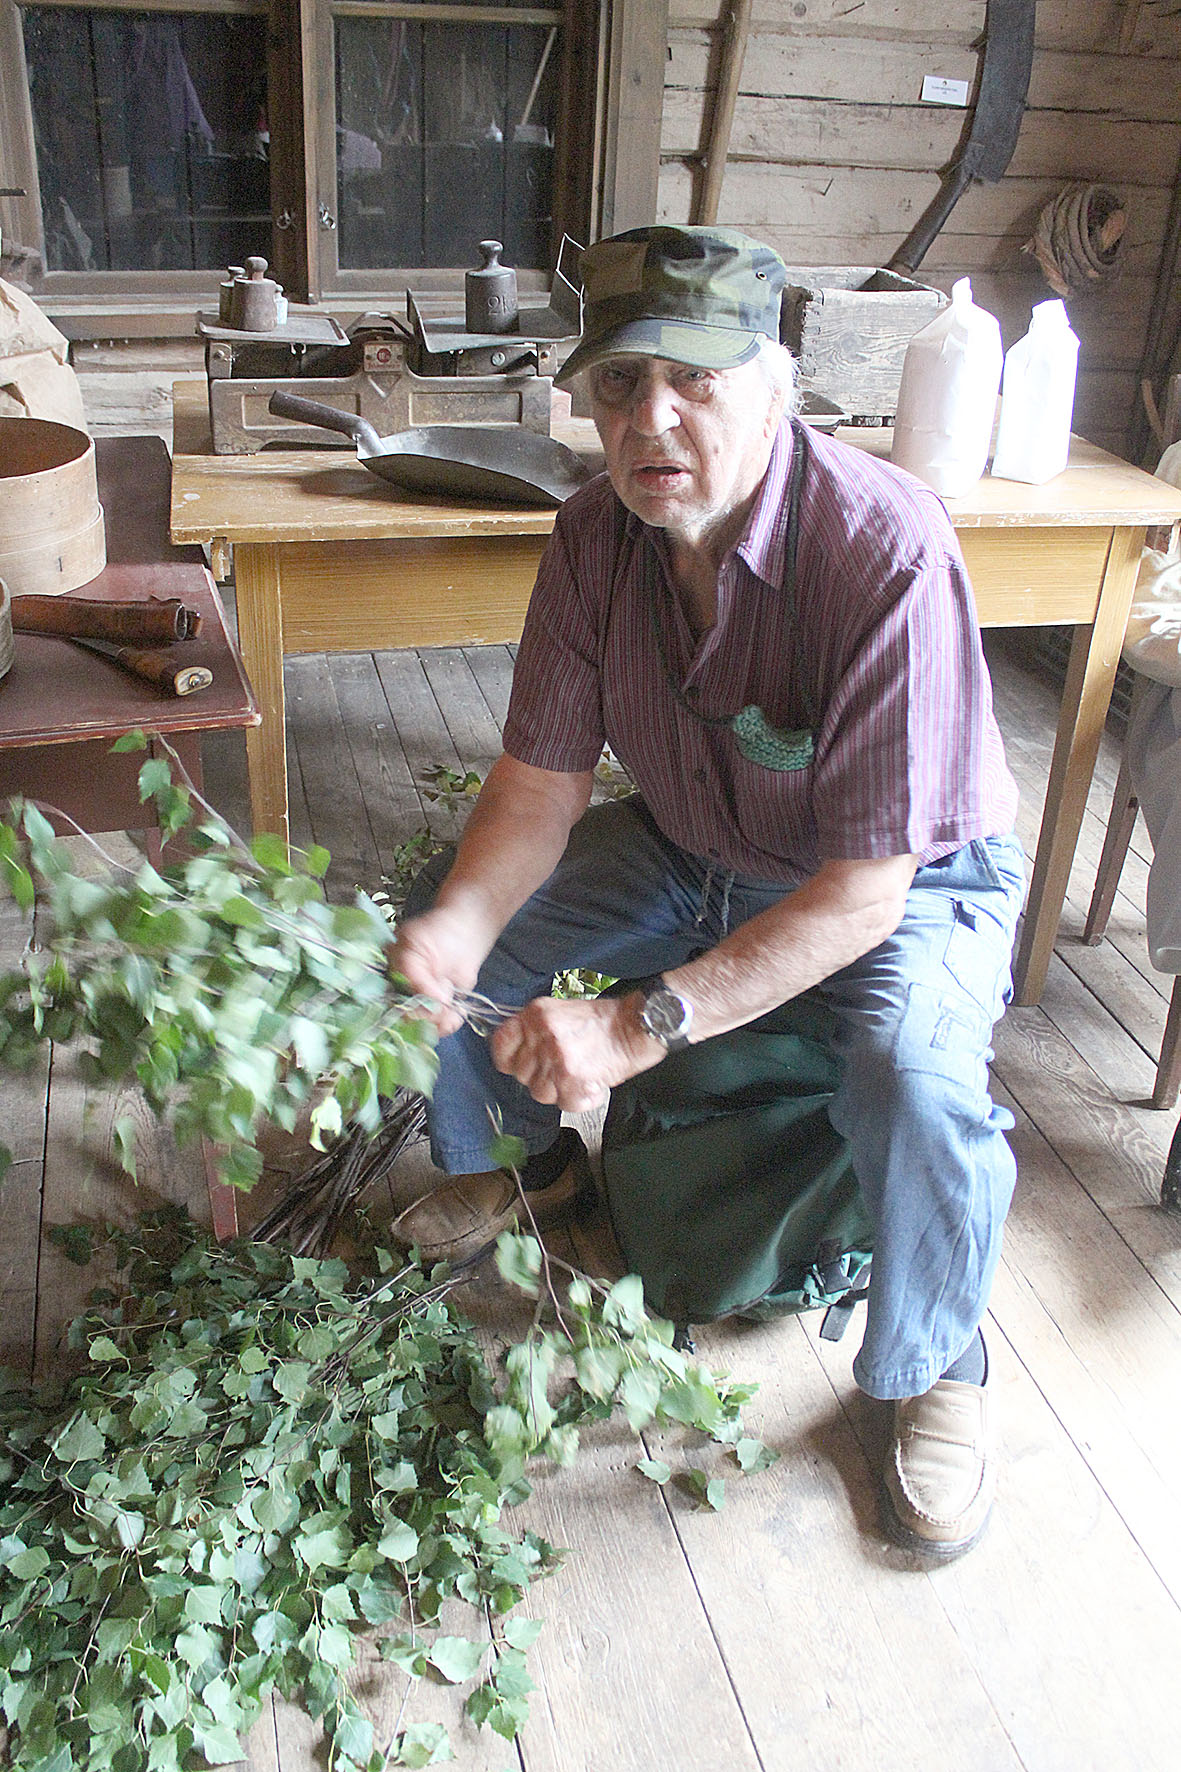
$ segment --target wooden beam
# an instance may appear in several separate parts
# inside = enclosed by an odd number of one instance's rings
[[[597,233],[601,238],[655,221],[668,27],[668,0],[613,0],[608,33],[608,72],[603,167]]]
[[[724,26],[717,85],[710,117],[709,132],[704,154],[704,168],[699,198],[694,210],[694,222],[705,226],[716,222],[743,62],[749,34],[753,0],[735,0],[728,10]]]

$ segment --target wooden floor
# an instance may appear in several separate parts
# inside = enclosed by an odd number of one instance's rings
[[[1170,983],[1149,969],[1143,935],[1146,850],[1142,836],[1128,864],[1108,939],[1092,950],[1078,941],[1117,762],[1115,742],[1106,743],[1043,1005],[1010,1012],[996,1035],[995,1093],[1013,1112],[1020,1177],[988,1329],[995,1399],[1007,1450],[999,1503],[985,1540],[967,1560],[931,1574],[912,1571],[876,1530],[876,1482],[885,1411],[859,1394],[849,1374],[858,1328],[837,1345],[819,1342],[814,1320],[705,1333],[702,1355],[761,1386],[751,1418],[782,1457],[767,1473],[731,1482],[723,1513],[702,1513],[671,1487],[663,1492],[629,1470],[638,1450],[623,1432],[603,1432],[572,1471],[540,1475],[522,1517],[572,1554],[532,1600],[546,1626],[530,1659],[540,1688],[518,1749],[457,1723],[454,1735],[460,1772],[811,1772],[1174,1772],[1181,1762],[1181,1218],[1159,1207],[1160,1178],[1175,1116],[1146,1109]],[[332,889],[376,885],[424,814],[416,778],[431,764],[484,768],[495,752],[512,669],[507,649],[300,658],[288,662],[294,834],[333,850]],[[111,1124],[128,1104],[90,1093],[62,1059],[6,1091],[6,1129],[21,1158],[3,1185],[3,1348],[11,1360],[45,1366],[83,1282],[40,1233],[51,1223],[136,1207],[106,1157]],[[1055,691],[992,643],[998,707],[1023,795],[1022,833],[1032,851],[1053,735]],[[259,1722],[248,1743],[254,1772],[309,1772],[320,1763],[314,1729],[286,1706]],[[201,1205],[202,1175],[145,1122],[145,1187]],[[206,753],[209,795],[235,823],[246,824],[241,740],[224,735]],[[403,1697],[396,1669],[366,1661],[362,1686],[379,1727],[391,1728]],[[513,1304],[488,1280],[471,1289],[470,1309],[494,1336],[511,1327]],[[584,1262],[607,1260],[604,1232],[592,1226],[580,1249]],[[441,831],[450,815],[427,808]]]

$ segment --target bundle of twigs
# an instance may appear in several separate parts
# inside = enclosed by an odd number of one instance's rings
[[[403,1150],[426,1133],[426,1104],[422,1095],[402,1087],[383,1103],[381,1122],[376,1131],[357,1125],[334,1140],[327,1150],[298,1177],[271,1211],[251,1232],[253,1239],[281,1243],[297,1255],[325,1256],[348,1212],[371,1184],[384,1178]]]

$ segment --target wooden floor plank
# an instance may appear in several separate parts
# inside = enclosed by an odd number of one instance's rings
[[[442,711],[456,750],[467,768],[473,768],[483,777],[501,750],[500,730],[476,681],[464,651],[458,648],[423,649],[420,655],[425,673]]]
[[[330,674],[382,875],[394,867],[397,848],[424,823],[422,804],[409,767],[374,657],[369,654],[342,654],[329,659]]]
[[[13,1163],[0,1180],[0,1221],[5,1229],[0,1250],[0,1362],[28,1379],[35,1325],[46,1120],[50,1077],[49,1053],[41,1053],[15,1086],[4,1089],[0,1140],[10,1151]],[[16,967],[30,933],[30,923],[9,898],[0,899],[0,968]]]
[[[464,648],[464,656],[479,685],[492,715],[501,729],[507,716],[513,674],[515,648],[510,645]]]
[[[908,1577],[931,1588],[969,1663],[976,1669],[988,1700],[1023,1772],[1108,1772],[1115,1766],[1165,1772],[1176,1763],[1171,1721],[1173,1677],[1166,1673],[1181,1647],[1181,1613],[1005,1336],[994,1328],[990,1335],[991,1389],[1005,1453],[998,1501],[984,1538],[971,1555],[940,1570]],[[882,1432],[879,1409],[856,1389],[849,1372],[854,1347],[814,1343],[869,1454],[877,1450]],[[972,1743],[953,1705],[935,1702],[945,1724],[945,1767],[958,1766]]]
[[[744,1328],[725,1324],[697,1336],[702,1358],[761,1385],[749,1416],[764,1440],[781,1455],[777,1464],[753,1477],[731,1476],[722,1514],[703,1512],[681,1493],[668,1495],[676,1526],[766,1772],[797,1772],[804,1743],[809,1763],[863,1772],[904,1765],[916,1772],[944,1772],[949,1764],[947,1718],[956,1717],[956,1772],[999,1772],[1020,1766],[983,1686],[982,1677],[945,1616],[933,1583],[905,1569],[879,1529],[876,1474],[880,1443],[872,1460],[854,1434],[802,1321],[790,1320]]]
[[[1105,1218],[1077,1186],[1051,1148],[1019,1111],[1013,1139],[1019,1162],[1019,1182],[1006,1230],[1004,1260],[992,1311],[1058,1421],[1066,1428],[1106,1495],[1179,1607],[1181,1603],[1181,1538],[1176,1523],[1181,1510],[1181,1421],[1173,1402],[1181,1392],[1181,1316]],[[1104,1285],[1097,1287],[1090,1276],[1102,1273]]]
[[[350,745],[342,741],[343,724],[328,659],[322,654],[306,654],[288,662],[286,677],[288,701],[303,786],[308,798],[312,840],[330,850],[332,861],[327,883],[334,896],[348,896],[360,885],[374,885],[380,876],[381,865]]]
[[[424,822],[439,836],[450,839],[456,836],[463,822],[449,813],[445,807],[424,797],[422,785],[430,771],[440,767],[459,771],[469,766],[456,750],[443,713],[432,690],[423,661],[424,654],[409,652],[384,652],[373,655],[389,706],[395,717],[401,747],[424,808]]]

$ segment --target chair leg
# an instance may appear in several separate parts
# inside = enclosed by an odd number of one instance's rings
[[[1103,936],[1110,914],[1122,869],[1128,850],[1140,803],[1131,788],[1130,774],[1126,761],[1122,760],[1113,797],[1112,808],[1082,938],[1085,945],[1096,945]]]
[[[1174,984],[1158,1063],[1156,1081],[1152,1099],[1153,1108],[1169,1109],[1175,1106],[1181,1094],[1181,975]]]

